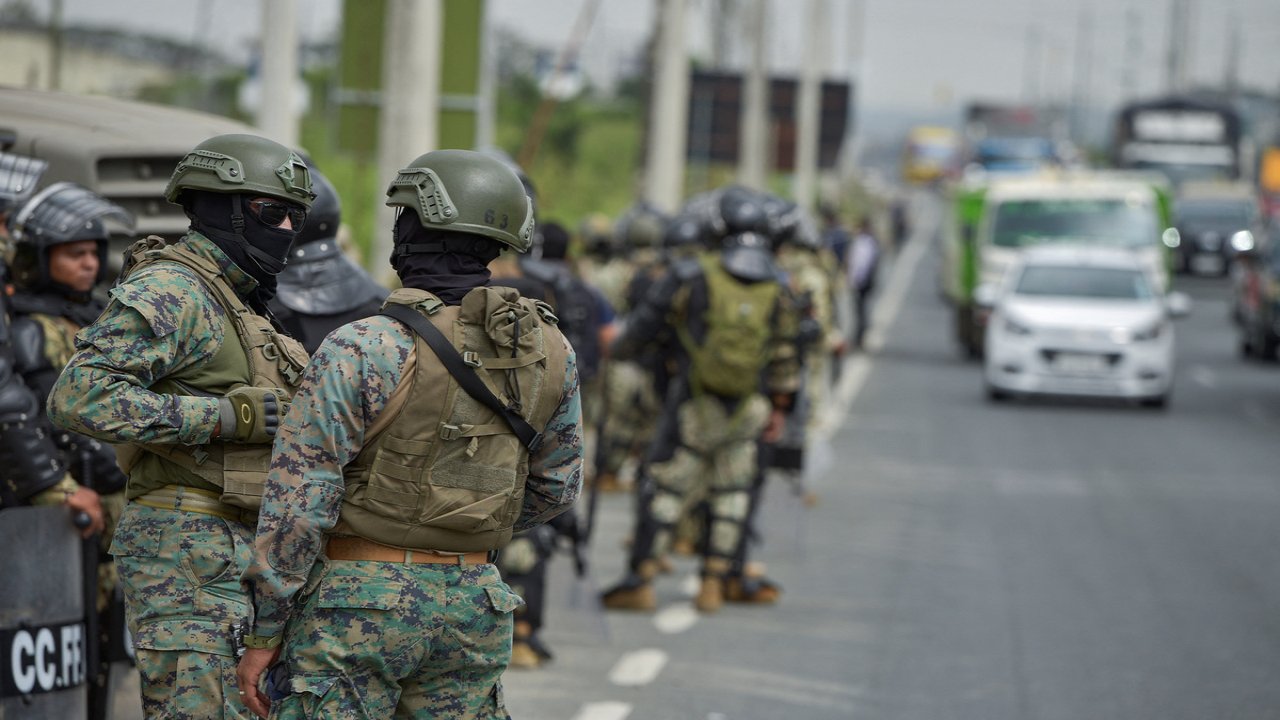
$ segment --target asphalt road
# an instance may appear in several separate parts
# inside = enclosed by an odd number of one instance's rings
[[[1280,718],[1280,522],[1277,432],[1280,428],[1280,370],[1237,360],[1224,280],[1177,280],[1195,301],[1191,316],[1177,324],[1179,368],[1170,409],[1160,412],[1107,402],[1043,401],[990,405],[984,398],[978,365],[961,359],[949,336],[949,315],[934,286],[937,256],[929,242],[940,210],[935,200],[916,198],[918,231],[899,265],[901,305],[890,282],[881,299],[892,318],[870,352],[847,365],[843,395],[850,403],[823,445],[812,449],[819,465],[807,480],[819,503],[805,508],[782,480],[771,485],[760,557],[786,591],[778,607],[729,606],[716,615],[698,617],[689,604],[696,564],[680,558],[675,574],[658,581],[660,609],[656,614],[603,613],[595,608],[591,584],[606,585],[621,576],[631,499],[621,495],[604,497],[600,530],[591,550],[592,580],[575,581],[565,558],[556,559],[547,640],[558,656],[539,671],[507,672],[507,703],[514,718],[592,720],[837,718],[1014,720]]]
[[[807,507],[784,479],[770,483],[759,557],[786,591],[777,607],[730,606],[710,617],[692,610],[696,562],[677,557],[675,573],[659,580],[657,614],[603,613],[594,599],[598,588],[620,578],[632,515],[629,495],[604,496],[588,580],[575,579],[567,556],[554,559],[547,638],[557,658],[543,669],[506,673],[507,707],[517,720],[819,720],[839,718],[951,720],[1280,718],[1280,522],[1277,434],[1280,429],[1280,368],[1246,364],[1236,358],[1223,280],[1178,280],[1195,301],[1191,316],[1177,325],[1179,369],[1171,406],[1166,412],[1088,401],[989,404],[984,398],[978,365],[961,359],[949,336],[949,314],[936,292],[937,255],[931,243],[941,206],[925,195],[914,203],[917,235],[887,271],[870,352],[852,358],[831,395],[826,440],[814,445],[806,484],[818,502]],[[126,681],[116,718],[136,717]]]

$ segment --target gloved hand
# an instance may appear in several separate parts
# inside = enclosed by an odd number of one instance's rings
[[[220,401],[220,438],[251,444],[269,444],[276,434],[280,419],[288,410],[288,393],[283,389],[244,386],[230,391]]]

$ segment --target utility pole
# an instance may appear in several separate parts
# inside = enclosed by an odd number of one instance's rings
[[[1122,75],[1123,102],[1128,102],[1134,99],[1138,93],[1138,82],[1137,75],[1142,55],[1142,26],[1140,14],[1136,7],[1129,6],[1125,13],[1124,56]]]
[[[1169,31],[1166,60],[1167,87],[1169,94],[1185,91],[1187,79],[1186,74],[1190,50],[1190,0],[1170,0]]]
[[[824,62],[825,40],[828,32],[825,0],[808,0],[805,34],[806,41],[798,93],[796,154],[795,159],[794,199],[802,208],[811,209],[815,206],[820,125],[822,63]]]
[[[848,97],[847,125],[842,144],[840,165],[842,179],[849,180],[853,178],[856,168],[858,150],[857,143],[858,138],[857,131],[858,127],[857,116],[858,105],[857,101],[858,91],[865,78],[865,74],[862,64],[862,49],[865,25],[865,0],[850,0],[847,7],[846,27],[847,39],[845,43],[846,53],[845,61],[848,67],[848,79],[850,86]]]
[[[298,143],[298,119],[295,106],[295,84],[298,72],[297,0],[269,0],[262,3],[263,15],[261,34],[262,61],[260,69],[260,98],[257,123],[262,133],[288,147],[296,147]]]
[[[1038,25],[1033,24],[1027,27],[1025,43],[1025,56],[1023,65],[1024,85],[1024,103],[1031,105],[1038,105],[1040,101],[1040,78],[1042,70],[1042,41],[1040,29]]]
[[[477,87],[477,106],[475,126],[476,148],[489,148],[496,147],[496,117],[497,79],[498,66],[497,59],[497,49],[493,40],[493,31],[489,9],[489,3],[485,2],[481,8],[480,29],[480,66]]]
[[[382,71],[381,109],[378,126],[378,165],[375,214],[376,226],[371,245],[375,263],[390,257],[392,246],[391,228],[394,212],[385,205],[385,184],[416,157],[437,148],[439,128],[438,116],[441,81],[441,56],[443,17],[441,0],[388,0],[386,6]]]
[[[651,96],[644,192],[645,199],[664,212],[674,212],[683,200],[690,62],[685,45],[686,0],[659,0],[659,32],[654,53],[655,81]]]
[[[769,108],[769,80],[767,66],[767,18],[769,10],[768,0],[752,0],[747,21],[750,46],[750,60],[748,69],[743,81],[743,105],[740,137],[738,181],[749,188],[764,189],[767,182],[770,117]]]
[[[1228,34],[1226,47],[1227,55],[1225,70],[1224,86],[1233,100],[1239,91],[1239,69],[1242,52],[1243,39],[1240,30],[1240,20],[1238,14],[1233,13],[1228,22]]]
[[[1091,13],[1087,7],[1082,7],[1079,14],[1076,41],[1076,56],[1073,98],[1072,102],[1074,122],[1071,130],[1074,142],[1082,147],[1087,139],[1091,101],[1091,63],[1093,51],[1093,22]]]
[[[51,10],[49,31],[50,35],[50,60],[48,86],[50,90],[58,91],[62,89],[62,68],[64,49],[63,0],[53,0]]]

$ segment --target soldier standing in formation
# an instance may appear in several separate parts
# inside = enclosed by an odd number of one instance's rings
[[[645,302],[635,309],[613,349],[617,357],[631,357],[665,329],[678,340],[677,367],[658,430],[645,463],[642,484],[652,487],[643,495],[626,578],[601,596],[606,608],[652,610],[657,606],[652,581],[683,510],[704,497],[710,512],[702,565],[702,582],[694,604],[702,612],[715,612],[724,601],[724,582],[741,537],[751,482],[757,471],[757,438],[776,432],[798,384],[794,341],[784,330],[794,324],[786,318],[780,277],[765,236],[743,231],[724,238],[722,249],[677,265],[648,292]]]
[[[276,442],[248,581],[256,604],[255,626],[239,669],[240,687],[252,709],[264,716],[270,699],[274,717],[433,717],[506,718],[500,682],[511,649],[512,611],[521,603],[489,561],[515,531],[534,527],[569,509],[580,491],[582,458],[580,402],[573,350],[557,329],[550,309],[509,289],[487,287],[490,264],[504,246],[527,252],[533,232],[532,206],[517,176],[500,161],[481,153],[446,149],[420,156],[390,184],[388,205],[402,208],[395,223],[393,265],[404,286],[391,294],[382,316],[348,324],[330,334],[313,359]],[[259,693],[259,677],[278,655],[280,662],[268,678],[272,699]]]
[[[124,588],[128,624],[134,640],[144,709],[148,717],[244,718],[248,713],[235,688],[235,654],[251,601],[240,580],[250,560],[254,526],[275,429],[308,358],[298,343],[276,331],[266,317],[268,300],[313,198],[308,168],[294,152],[263,137],[221,134],[201,143],[179,163],[166,189],[166,199],[182,206],[191,220],[190,231],[174,246],[156,237],[138,242],[103,315],[77,337],[77,352],[55,385],[48,405],[54,421],[64,428],[116,444],[121,466],[128,475],[128,501],[111,546]]]
[[[277,277],[277,294],[267,305],[285,332],[299,341],[309,353],[314,353],[328,332],[349,322],[367,317],[378,312],[389,291],[380,285],[361,267],[348,258],[343,251],[337,237],[341,222],[341,204],[335,189],[325,176],[312,167],[312,180],[315,197],[305,225],[298,234],[289,255],[288,263]]]

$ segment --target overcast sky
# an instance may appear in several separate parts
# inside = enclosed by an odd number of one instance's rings
[[[1082,87],[1098,106],[1115,106],[1127,92],[1148,96],[1164,90],[1169,0],[827,0],[831,41],[830,74],[835,77],[861,76],[859,99],[866,110],[937,110],[970,98],[1010,101],[1069,97]],[[1280,0],[1190,0],[1193,7],[1189,70],[1192,81],[1219,83],[1225,77],[1232,26],[1239,27],[1239,77],[1245,85],[1280,91]],[[199,31],[207,45],[223,44],[228,54],[245,53],[261,24],[260,0],[64,0],[64,12],[70,22],[94,22],[191,38]],[[605,0],[583,54],[588,63],[617,63],[635,55],[652,24],[654,0]],[[551,47],[564,42],[585,0],[489,0],[492,21]],[[776,71],[794,72],[808,41],[801,25],[805,3],[800,0],[773,0],[771,47]],[[299,0],[301,32],[308,38],[334,34],[340,22],[341,0]],[[708,0],[690,0],[690,51],[706,58],[710,44],[707,17]],[[30,0],[39,9],[51,0]],[[853,29],[862,20],[862,32]]]

